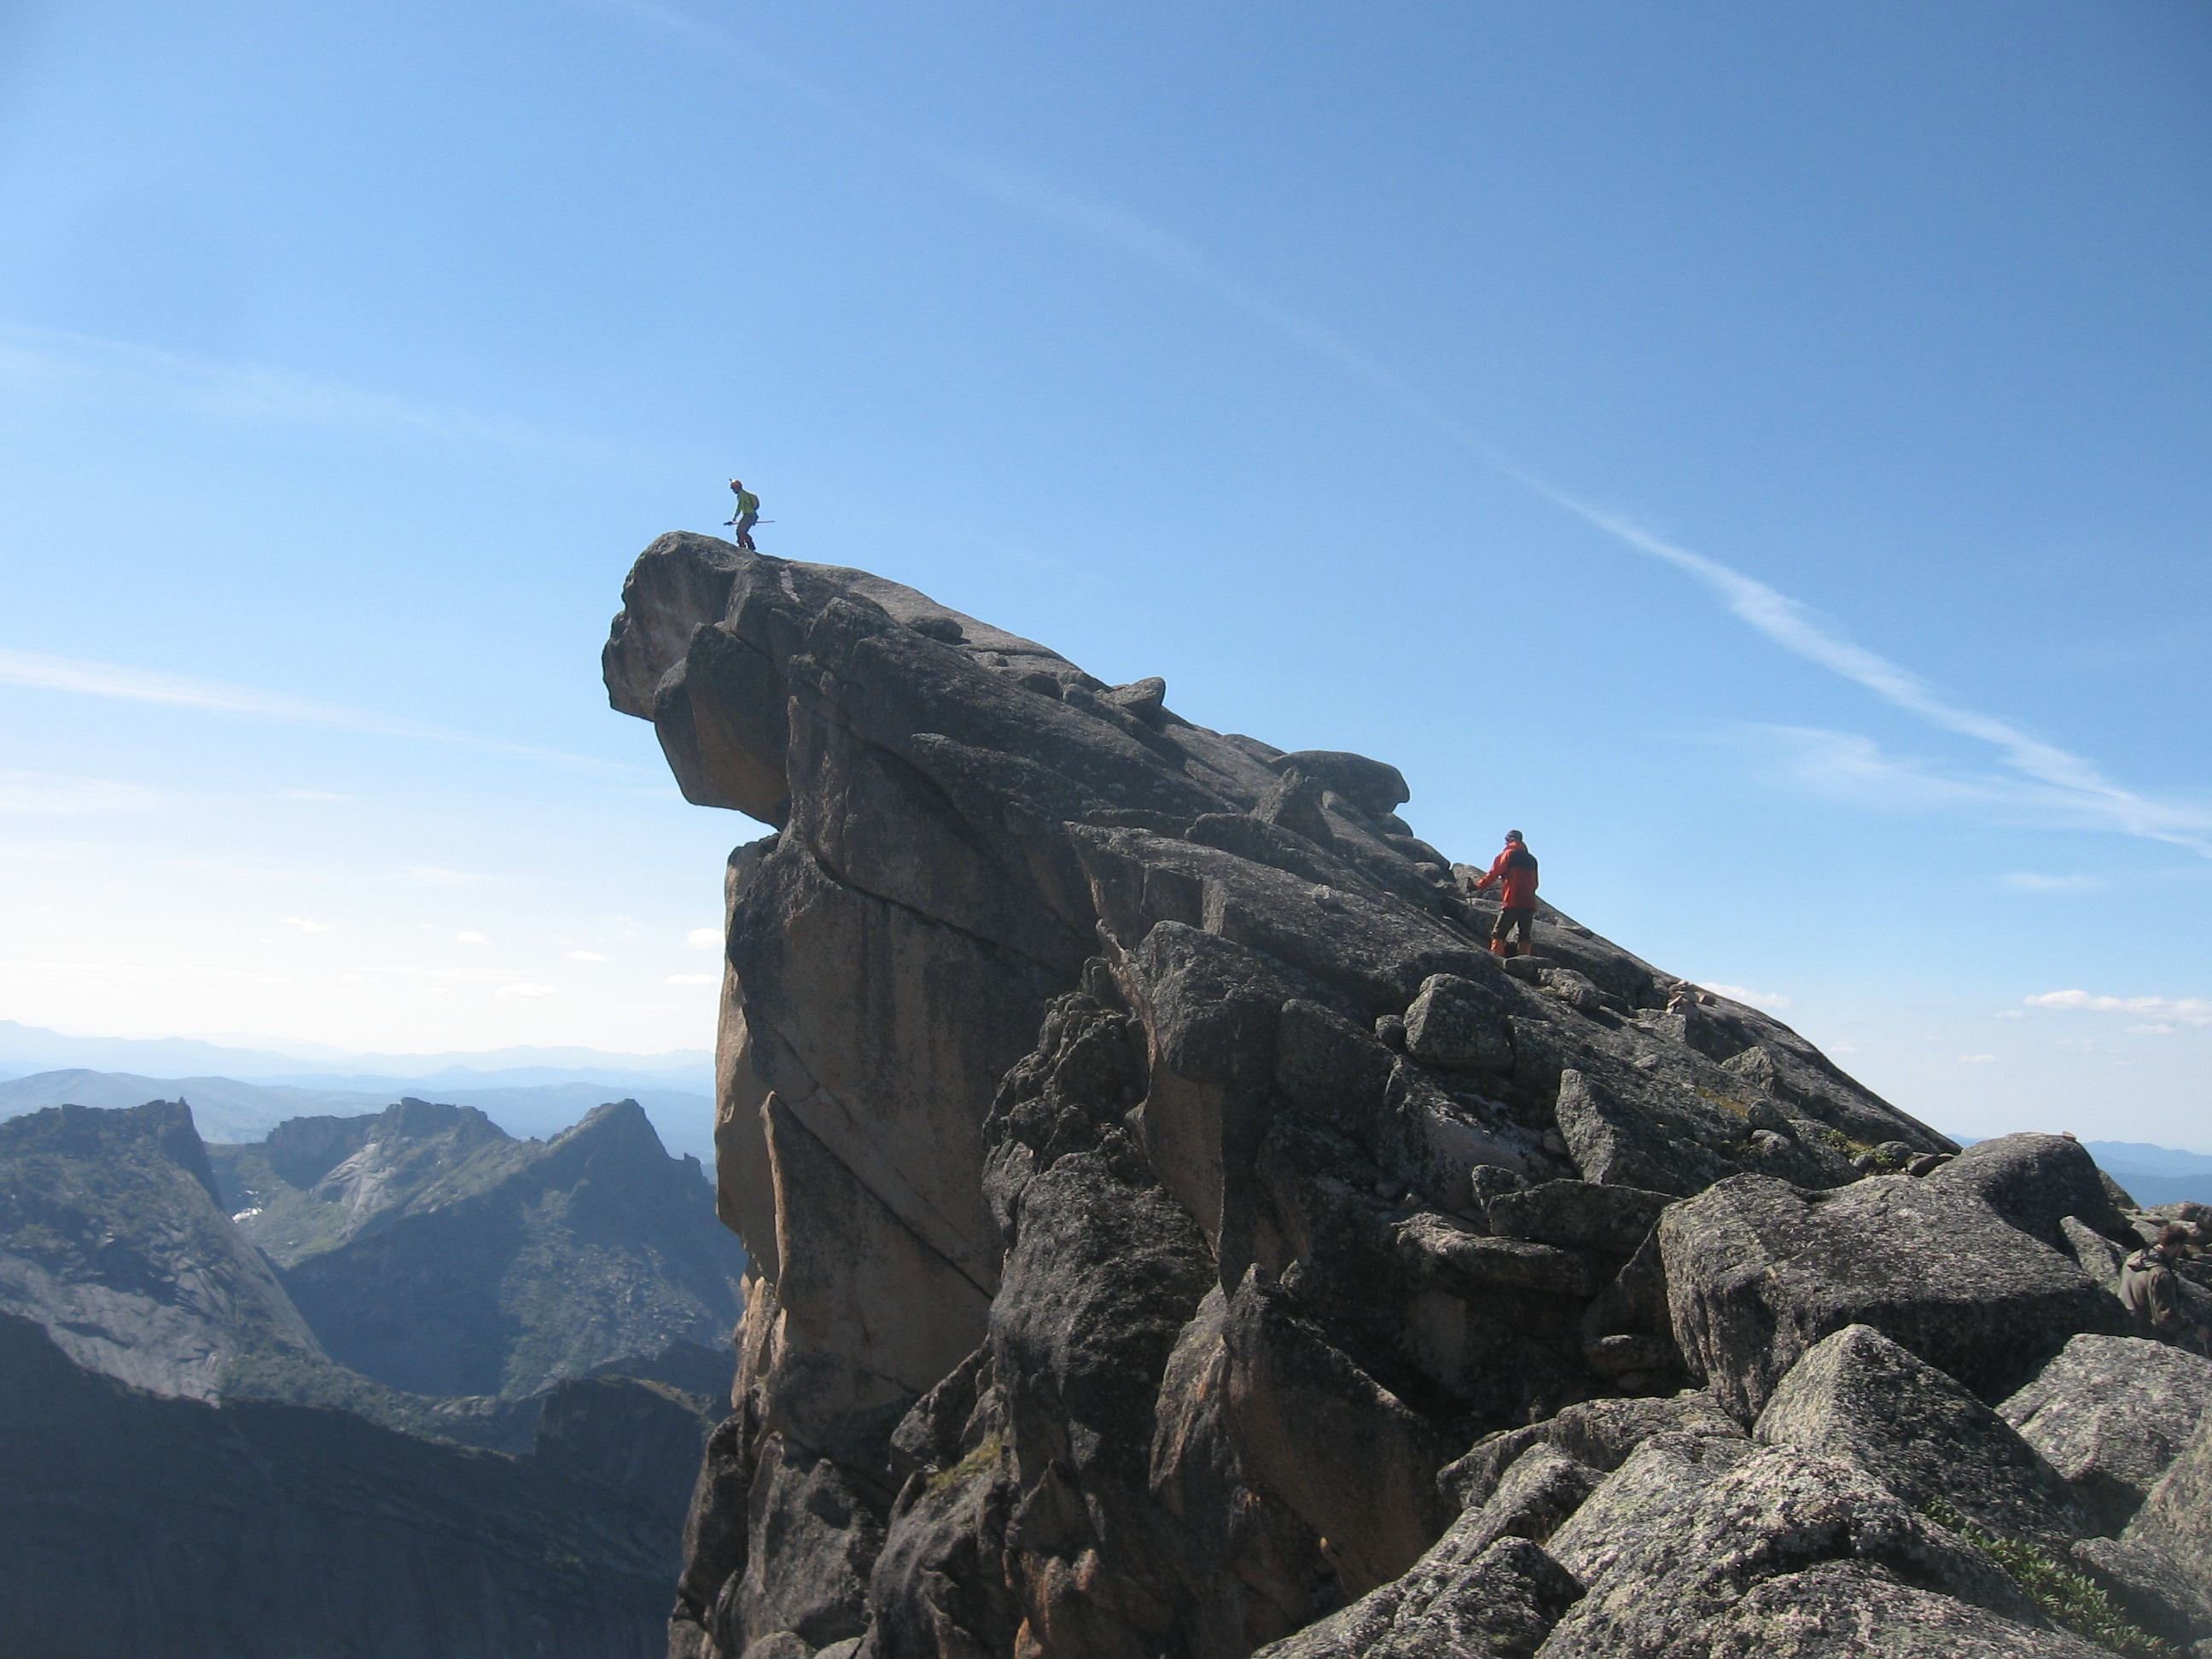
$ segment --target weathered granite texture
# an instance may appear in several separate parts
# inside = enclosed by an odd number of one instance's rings
[[[2069,1543],[2072,1491],[1990,1410],[2080,1333],[2114,1329],[2115,1301],[2057,1247],[2117,1218],[2064,1147],[1998,1148],[1940,1183],[1865,1168],[1940,1169],[1957,1147],[1855,1083],[1785,1026],[1662,974],[1546,904],[1530,957],[1489,954],[1490,904],[1396,815],[1407,783],[1381,763],[1206,732],[1170,711],[1159,679],[1109,687],[1054,653],[863,572],[768,559],[702,536],[669,535],[637,561],[604,659],[613,706],[650,721],[688,799],[750,814],[775,830],[732,854],[717,1141],[720,1209],[751,1254],[738,1393],[696,1488],[671,1653],[749,1659],[1243,1659],[1246,1654],[1858,1652],[2082,1654],[1996,1566],[1885,1484],[1921,1467],[1864,1416],[1889,1394],[1984,1437],[1977,1479],[2043,1482],[2029,1498],[1981,1504]],[[1856,1368],[1814,1365],[1760,1446],[1747,1432],[1792,1371],[1850,1325]]]

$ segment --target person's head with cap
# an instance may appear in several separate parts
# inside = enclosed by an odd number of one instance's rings
[[[1508,843],[1524,843],[1524,837],[1522,832],[1517,830],[1512,830],[1506,832],[1505,839]]]

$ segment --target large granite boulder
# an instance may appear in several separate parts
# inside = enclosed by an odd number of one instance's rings
[[[2135,1337],[2078,1334],[2031,1382],[1997,1407],[2000,1413],[2065,1480],[2105,1530],[2116,1532],[2127,1524],[2183,1449],[2212,1397],[2212,1361],[2168,1345]]]
[[[1439,1488],[1464,1510],[1486,1506],[1509,1470],[1516,1468],[1534,1449],[1549,1447],[1581,1465],[1610,1474],[1644,1442],[1663,1434],[1744,1441],[1745,1429],[1723,1411],[1710,1395],[1687,1389],[1671,1398],[1600,1398],[1576,1404],[1539,1423],[1488,1435],[1439,1474]]]
[[[1747,1174],[1730,1178],[1663,1211],[1658,1227],[1674,1331],[1683,1353],[1729,1409],[1748,1422],[1764,1409],[1784,1374],[1819,1340],[1851,1324],[1869,1325],[1989,1401],[2012,1393],[2077,1333],[2115,1333],[2123,1328],[2118,1306],[2069,1258],[2013,1226],[1975,1194],[1905,1176],[1873,1177],[1833,1191],[1807,1191]]]
[[[1945,1375],[1869,1326],[1854,1324],[1825,1339],[1804,1354],[1782,1380],[1753,1428],[1757,1442],[1851,1461],[1917,1510],[1945,1504],[1995,1534],[2029,1539],[2060,1553],[2090,1525],[2062,1477],[2000,1416]]]
[[[1290,1638],[1258,1650],[1256,1659],[1436,1659],[1447,1655],[1480,1655],[1485,1659],[1531,1659],[1580,1591],[1574,1580],[1536,1546],[1517,1536],[1504,1538],[1472,1553],[1457,1534],[1449,1534],[1401,1577]]]
[[[2105,1177],[2087,1150],[2069,1136],[2017,1133],[1975,1143],[1926,1177],[1936,1185],[1970,1192],[1981,1198],[2008,1221],[2057,1249],[2069,1249],[2061,1224],[2071,1216],[2107,1238],[2130,1240],[2130,1230],[2106,1190]]]
[[[2201,1412],[2194,1431],[2121,1537],[2124,1544],[2157,1557],[2184,1586],[2192,1636],[2212,1638],[2212,1410]]]
[[[1683,1459],[1683,1443],[1665,1436],[1645,1443],[1553,1539],[1549,1551],[1587,1589],[1540,1650],[1547,1659],[1628,1659],[1628,1656],[1804,1653],[1890,1656],[2028,1656],[2087,1659],[2102,1650],[2053,1629],[2014,1581],[1972,1546],[1916,1512],[1853,1463],[1781,1447],[1735,1451],[1711,1468],[1711,1453],[1741,1444],[1717,1439],[1688,1443],[1708,1456],[1704,1468]]]

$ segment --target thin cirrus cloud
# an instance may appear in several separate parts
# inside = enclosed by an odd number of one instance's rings
[[[2024,1006],[2054,1010],[2124,1013],[2154,1016],[2161,1024],[2175,1020],[2196,1027],[2212,1026],[2212,999],[2151,996],[2124,998],[2105,994],[2094,994],[2076,988],[2029,995],[2022,999]],[[2158,1029],[2154,1027],[2130,1027],[2133,1030]]]
[[[2018,890],[2041,893],[2094,890],[2108,884],[2104,878],[2087,873],[2066,873],[2039,872],[2012,872],[2000,878],[2000,885]]]
[[[162,799],[154,791],[127,783],[43,772],[0,769],[0,814],[31,816],[87,816],[148,812],[159,810]]]
[[[1503,476],[1629,549],[1692,578],[1738,619],[1780,647],[1842,677],[1935,729],[1988,745],[2003,772],[1995,778],[1951,777],[1919,763],[1887,760],[1866,739],[1822,732],[1796,769],[1838,797],[1880,799],[2022,822],[2087,826],[2178,846],[2212,859],[2212,809],[2154,799],[2110,781],[2094,762],[2039,738],[2012,722],[1962,706],[1905,667],[1862,647],[1780,590],[1548,482],[1375,356],[1218,265],[1195,246],[1123,207],[1078,196],[1030,169],[1002,159],[933,143],[899,131],[732,35],[659,0],[601,0],[605,8],[708,47],[784,86],[846,124],[970,191],[1050,227],[1162,271],[1247,315],[1351,378]]]
[[[1746,1006],[1771,1009],[1784,1009],[1794,1006],[1794,1000],[1788,995],[1772,993],[1764,993],[1740,986],[1701,981],[1701,988]]]
[[[665,977],[664,983],[673,986],[702,986],[715,983],[720,976],[711,974],[690,974],[687,975],[672,975]]]
[[[1824,729],[1775,725],[1745,725],[1722,735],[1722,740],[1756,754],[1787,784],[1809,795],[1880,812],[1960,812],[1987,821],[2026,827],[2115,830],[2212,854],[2212,811],[2198,806],[2159,802],[2125,791],[2087,789],[2017,775],[1954,774],[1916,759],[1893,757],[1863,735]],[[2081,872],[2018,872],[1999,878],[2003,886],[2031,892],[2085,890],[2103,884],[2102,878]]]
[[[0,330],[0,380],[21,392],[91,393],[106,401],[125,400],[222,418],[325,429],[358,436],[409,439],[562,454],[574,459],[603,459],[621,453],[605,443],[516,422],[493,420],[265,366],[241,364],[64,331],[10,327]]]
[[[608,960],[605,956],[588,950],[578,949],[566,953],[566,959],[582,963],[603,963]]]
[[[521,982],[500,987],[495,994],[507,998],[532,1000],[556,994],[558,988],[540,983],[530,982]]]
[[[366,734],[451,744],[592,771],[628,775],[653,775],[641,768],[480,737],[475,734],[189,676],[0,647],[0,683],[36,690],[149,703],[255,720],[342,729]]]

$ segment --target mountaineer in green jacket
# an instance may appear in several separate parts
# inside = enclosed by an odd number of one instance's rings
[[[736,509],[731,520],[725,522],[733,528],[735,543],[746,550],[757,550],[750,533],[752,526],[758,520],[759,500],[756,495],[745,489],[739,479],[733,478],[729,481],[729,488],[737,499]]]
[[[2118,1293],[2132,1319],[2137,1334],[2204,1353],[2212,1334],[2191,1316],[2192,1310],[2184,1302],[2174,1268],[2185,1254],[2191,1236],[2189,1228],[2171,1222],[2161,1230],[2156,1243],[2129,1255],[2123,1267]]]

